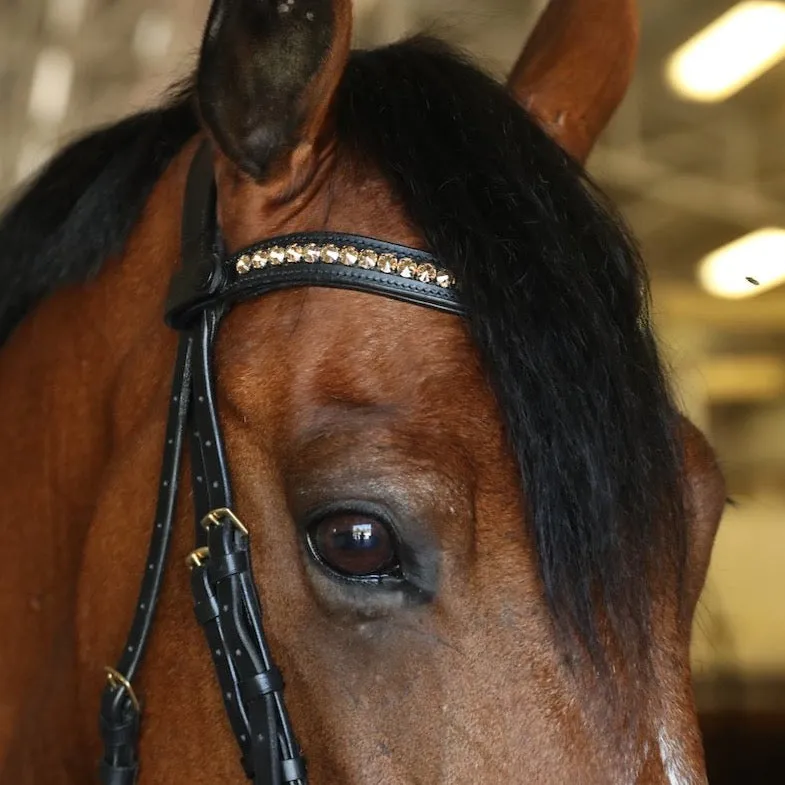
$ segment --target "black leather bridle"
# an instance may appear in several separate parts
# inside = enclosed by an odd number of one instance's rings
[[[355,235],[317,232],[268,239],[226,258],[217,221],[212,149],[204,142],[193,158],[186,185],[182,225],[182,264],[171,283],[165,322],[180,333],[167,424],[158,499],[144,575],[132,625],[122,654],[115,668],[107,668],[107,682],[101,702],[100,723],[105,752],[99,766],[102,785],[134,785],[137,776],[141,705],[132,685],[141,665],[161,588],[175,512],[183,442],[189,440],[195,522],[195,548],[188,558],[196,617],[205,632],[228,718],[240,748],[243,768],[255,785],[306,785],[308,773],[291,725],[283,696],[283,680],[268,647],[263,628],[262,609],[252,572],[248,531],[232,510],[231,486],[216,407],[212,362],[213,345],[221,318],[233,304],[278,289],[305,286],[338,287],[373,293],[458,314],[463,313],[454,280],[427,252]]]

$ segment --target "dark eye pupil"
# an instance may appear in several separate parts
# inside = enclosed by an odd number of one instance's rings
[[[394,564],[396,555],[391,536],[386,526],[377,520],[360,515],[339,515],[326,518],[315,524],[309,532],[311,546],[319,558],[329,567],[339,572],[353,576],[366,576],[381,573]]]

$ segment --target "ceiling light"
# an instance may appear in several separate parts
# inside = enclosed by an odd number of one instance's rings
[[[706,256],[700,264],[698,275],[701,284],[710,293],[723,298],[738,299],[752,296],[773,288],[785,281],[785,229],[769,227],[761,229],[744,236]]]
[[[785,57],[785,2],[747,0],[736,5],[684,44],[671,55],[666,64],[666,78],[674,90],[683,97],[697,101],[709,102],[722,101],[737,92]]]
[[[54,125],[62,121],[67,113],[73,80],[74,62],[69,53],[62,49],[52,47],[41,50],[35,62],[28,104],[28,113],[31,119],[37,122]]]

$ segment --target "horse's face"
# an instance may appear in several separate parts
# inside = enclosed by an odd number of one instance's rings
[[[505,440],[497,407],[461,319],[367,294],[312,288],[273,294],[234,309],[222,328],[217,359],[228,451],[240,510],[254,528],[254,559],[272,644],[287,679],[287,698],[315,783],[502,782],[699,782],[703,773],[689,685],[688,634],[667,580],[656,598],[656,684],[634,685],[635,675],[621,673],[623,705],[636,694],[647,708],[633,719],[591,695],[604,689],[580,654],[565,652],[556,640],[542,591],[522,505],[517,468]],[[399,242],[414,242],[397,207],[378,182],[368,188],[370,200],[335,183],[315,201],[328,229],[359,231]],[[699,513],[695,518],[689,583],[696,595],[702,585],[722,495],[721,480],[697,431],[685,427]],[[381,583],[363,576],[401,571],[406,578]],[[294,222],[285,231],[314,225]],[[238,248],[251,238],[231,239]]]
[[[287,682],[287,702],[315,784],[384,782],[689,783],[703,781],[702,757],[689,684],[689,618],[702,585],[723,493],[710,453],[695,430],[684,426],[692,517],[686,580],[681,584],[666,567],[653,581],[649,671],[609,650],[612,686],[580,646],[559,639],[544,593],[516,460],[506,438],[499,409],[466,327],[459,318],[368,294],[309,288],[272,294],[234,308],[221,327],[216,358],[220,407],[238,508],[253,531],[255,571],[266,613],[266,630]],[[253,87],[254,70],[221,60],[220,52],[258,47],[254,67],[264,72],[275,36],[304,30],[305,20],[286,28],[297,13],[316,23],[328,4],[311,2],[255,17],[249,6],[244,19],[215,11],[203,54],[200,88],[203,114],[223,151],[216,159],[220,224],[231,251],[275,234],[312,229],[346,231],[419,247],[425,244],[383,177],[332,142],[329,105],[346,57],[349,19],[345,3],[335,3],[330,49],[304,32],[302,55],[312,45],[327,53],[311,67],[293,57],[281,80],[300,86],[300,136],[290,137],[292,123],[240,123],[238,106],[262,105],[273,82]],[[249,91],[236,102],[228,79]],[[268,22],[273,34],[264,42],[253,39]]]
[[[516,470],[505,444],[499,417],[465,329],[458,318],[365,294],[312,288],[276,294],[235,309],[222,328],[218,359],[228,449],[240,507],[257,528],[254,557],[273,644],[280,654],[295,724],[308,752],[313,782],[491,782],[528,771],[546,782],[546,761],[525,760],[526,741],[565,734],[565,723],[580,728],[580,718],[566,706],[554,715],[556,694],[568,698],[563,670],[552,644],[529,545],[525,542]],[[408,242],[402,217],[387,193],[374,186],[372,199],[358,199],[350,187],[326,204],[327,229],[373,230],[373,235]],[[401,570],[406,578],[379,583],[360,576]],[[349,535],[364,531],[373,537],[356,543]]]
[[[239,506],[255,527],[256,569],[274,647],[281,660],[295,725],[307,751],[314,782],[502,781],[513,772],[536,771],[524,760],[525,738],[542,739],[578,717],[548,717],[562,671],[547,633],[547,617],[537,596],[536,571],[524,540],[514,467],[505,450],[499,419],[459,320],[368,295],[315,289],[281,294],[236,310],[226,323],[218,360],[225,393],[225,426]],[[402,573],[380,583],[363,575]]]

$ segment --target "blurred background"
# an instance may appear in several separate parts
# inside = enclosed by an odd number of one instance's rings
[[[656,320],[685,410],[706,431],[721,460],[735,504],[724,517],[696,623],[693,653],[697,688],[712,783],[785,783],[785,63],[785,3],[714,0],[640,0],[642,46],[636,76],[625,101],[588,163],[590,172],[618,204],[637,235],[652,275]],[[152,103],[175,78],[190,72],[209,0],[1,0],[0,5],[0,206],[59,146],[85,128],[110,121]],[[503,77],[545,4],[545,0],[355,0],[358,45],[370,45],[426,28],[470,49],[486,68]]]

